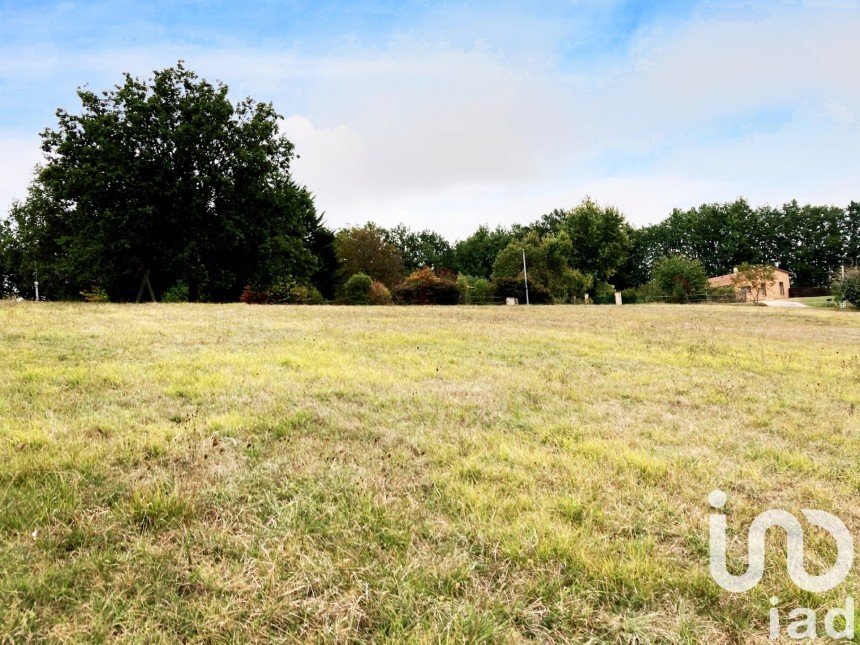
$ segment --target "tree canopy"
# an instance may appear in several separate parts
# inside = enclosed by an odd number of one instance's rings
[[[549,301],[560,303],[572,302],[576,299],[582,299],[593,282],[592,276],[583,273],[570,266],[571,242],[567,233],[562,232],[555,236],[542,236],[534,230],[520,240],[514,240],[500,252],[494,265],[493,277],[501,287],[499,295],[523,298],[520,294],[520,285],[524,285],[523,254],[526,259],[530,295],[535,294],[534,302],[539,302],[544,293]]]
[[[543,235],[557,235],[565,232],[570,242],[570,247],[568,261],[570,266],[584,273],[592,275],[598,280],[606,282],[613,276],[626,259],[631,247],[630,232],[631,228],[622,213],[616,208],[609,206],[601,206],[590,198],[586,199],[571,210],[555,210],[545,215],[529,228]]]
[[[405,271],[411,273],[419,269],[426,267],[436,271],[443,269],[451,269],[453,264],[454,256],[450,243],[441,235],[431,230],[413,231],[403,224],[401,224],[393,228],[381,230],[386,241],[395,246],[401,254]]]
[[[740,264],[767,264],[782,267],[792,272],[794,286],[827,287],[841,265],[855,265],[860,259],[860,204],[853,202],[845,209],[833,206],[800,205],[794,200],[778,208],[766,206],[753,209],[744,198],[730,203],[707,204],[687,210],[676,209],[667,219],[657,224],[633,231],[630,257],[622,268],[619,280],[625,287],[646,282],[655,263],[661,257],[677,254],[700,260],[709,276],[727,274]]]
[[[402,255],[396,246],[387,241],[385,231],[371,222],[364,226],[343,229],[338,232],[336,238],[336,245],[338,257],[341,267],[340,271],[342,282],[356,274],[364,274],[390,288],[399,283],[404,276],[404,265]]]
[[[332,258],[332,237],[323,226],[309,191],[292,180],[290,170],[294,146],[278,133],[278,115],[272,105],[247,99],[231,103],[226,85],[202,80],[180,63],[143,80],[126,75],[122,84],[101,93],[79,88],[80,113],[57,110],[58,126],[41,133],[45,161],[24,201],[13,206],[6,237],[11,236],[18,251],[10,269],[24,290],[35,272],[49,297],[74,297],[82,290],[98,284],[114,301],[133,298],[146,271],[159,295],[179,282],[186,284],[191,299],[236,300],[246,284],[263,286],[285,278],[312,281]]]
[[[472,235],[456,243],[454,250],[454,267],[459,273],[470,276],[489,279],[493,272],[493,267],[498,253],[509,244],[513,236],[511,232],[501,227],[492,230],[485,225],[481,225]]]

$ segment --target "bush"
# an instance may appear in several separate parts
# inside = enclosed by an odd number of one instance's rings
[[[614,286],[604,281],[598,281],[594,284],[593,293],[593,297],[596,299],[610,299],[614,304],[614,295],[616,291]]]
[[[170,303],[189,302],[189,290],[187,284],[181,282],[174,285],[163,294],[162,302]]]
[[[372,284],[369,296],[369,301],[371,305],[388,305],[392,304],[392,296],[390,290],[381,282],[375,280]]]
[[[643,295],[641,295],[639,287],[624,288],[621,292],[623,304],[638,304],[647,302],[647,298]]]
[[[723,285],[725,286],[711,287],[707,288],[706,292],[710,297],[712,301],[727,302],[734,302],[738,299],[737,292],[733,286],[729,285]]]
[[[412,273],[402,282],[394,288],[393,293],[396,302],[404,304],[431,305],[449,305],[458,304],[459,294],[455,281],[447,276],[441,277],[436,274],[430,268],[426,267]]]
[[[662,258],[655,263],[653,271],[654,281],[663,293],[675,302],[686,302],[690,295],[703,293],[706,289],[708,284],[707,275],[702,263],[696,259],[692,259],[682,255],[675,255]]]
[[[493,285],[487,278],[464,275],[459,275],[456,281],[456,285],[459,295],[459,300],[460,304],[491,304],[493,301],[494,290]]]
[[[553,302],[561,304],[568,303],[575,303],[584,300],[585,295],[594,285],[594,279],[591,275],[582,273],[578,270],[569,268],[564,270],[561,274],[555,281],[550,290]]]
[[[80,294],[86,302],[93,303],[100,303],[109,302],[109,297],[106,291],[100,286],[96,285],[85,291],[81,291]]]
[[[289,280],[284,280],[264,289],[255,289],[247,285],[240,297],[241,301],[247,304],[320,304],[326,301],[321,294],[314,286]]]
[[[833,295],[841,301],[848,302],[855,306],[860,306],[860,267],[856,267],[846,271],[844,278],[840,278],[833,284]]]
[[[350,305],[366,305],[371,304],[371,293],[373,286],[373,280],[367,275],[363,273],[358,273],[351,276],[344,286],[344,303]]]
[[[653,281],[639,286],[625,289],[621,292],[623,304],[643,304],[652,301],[659,300],[662,296],[660,289]]]
[[[265,304],[265,292],[254,290],[250,285],[246,285],[240,297],[240,301],[246,304]]]
[[[494,279],[493,283],[496,296],[505,299],[510,297],[518,299],[521,304],[526,304],[526,298],[524,282],[522,274],[516,277],[501,277]],[[529,296],[528,301],[532,304],[545,304],[551,302],[550,292],[546,287],[539,283],[529,280]]]
[[[284,300],[284,304],[294,304],[315,305],[324,303],[325,299],[320,292],[315,286],[306,284],[296,284],[289,289],[286,300]]]

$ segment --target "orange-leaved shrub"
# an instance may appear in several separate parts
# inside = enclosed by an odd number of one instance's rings
[[[437,275],[427,266],[410,274],[406,279],[394,288],[393,293],[395,302],[403,304],[432,305],[450,305],[457,304],[459,296],[454,277],[444,273]]]
[[[371,286],[370,294],[369,296],[371,305],[389,305],[393,303],[392,295],[388,288],[380,281],[374,281]]]

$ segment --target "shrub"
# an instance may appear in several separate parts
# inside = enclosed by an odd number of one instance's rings
[[[860,267],[856,267],[846,271],[844,278],[840,278],[833,284],[833,295],[841,301],[848,302],[855,306],[860,306]]]
[[[299,304],[310,305],[323,304],[325,299],[317,288],[312,285],[304,284],[296,284],[288,291],[288,299],[284,303],[293,304]]]
[[[368,305],[371,301],[371,293],[373,285],[373,280],[367,275],[363,273],[358,273],[351,276],[344,286],[344,302],[349,305]]]
[[[614,302],[615,287],[612,285],[604,281],[596,281],[593,288],[593,297],[597,299],[610,299]]]
[[[664,295],[668,296],[674,302],[686,302],[690,295],[703,293],[708,285],[707,274],[701,262],[696,259],[692,259],[682,255],[675,255],[662,258],[655,263],[653,271],[654,280]]]
[[[737,300],[737,293],[734,287],[730,285],[723,285],[725,286],[709,287],[706,290],[712,301],[714,300],[722,302],[733,302]]]
[[[187,285],[183,282],[179,282],[166,291],[163,295],[162,301],[166,303],[170,303],[189,302],[189,290]]]
[[[621,292],[623,304],[643,304],[652,301],[659,300],[662,296],[661,290],[653,281],[639,286],[625,289]]]
[[[80,294],[86,302],[94,303],[109,302],[109,297],[106,291],[100,285],[95,285],[86,291],[81,291]]]
[[[436,275],[428,266],[412,273],[402,282],[394,288],[393,293],[396,302],[404,304],[431,305],[450,305],[458,303],[459,294],[456,284],[453,279]]]
[[[621,290],[623,304],[639,304],[647,301],[646,297],[640,294],[639,287],[632,287]]]
[[[254,290],[250,285],[246,285],[240,297],[240,301],[246,304],[265,304],[265,292]]]
[[[598,286],[602,283],[595,285],[593,276],[583,273],[578,270],[569,268],[562,271],[561,275],[554,281],[550,290],[553,302],[562,304],[565,303],[574,303],[584,300],[585,295],[593,286]]]
[[[381,282],[375,280],[372,284],[369,296],[369,301],[371,305],[388,305],[392,304],[392,296],[390,290]]]
[[[319,291],[313,286],[291,280],[284,280],[264,289],[256,289],[250,286],[246,286],[239,299],[246,304],[322,304],[325,300]]]
[[[493,280],[494,287],[496,296],[500,298],[505,299],[510,297],[518,299],[521,304],[526,304],[526,298],[524,281],[521,273],[518,277],[500,277]],[[542,284],[529,280],[529,296],[528,301],[532,304],[545,304],[551,301],[549,290]]]
[[[494,290],[493,285],[487,278],[464,275],[459,275],[456,281],[456,285],[459,295],[459,302],[462,304],[491,304],[493,301]]]

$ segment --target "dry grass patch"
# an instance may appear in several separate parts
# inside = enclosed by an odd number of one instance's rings
[[[721,592],[707,571],[707,494],[717,486],[730,492],[730,524],[740,528],[771,505],[795,512],[807,506],[835,512],[859,536],[860,318],[831,311],[731,307],[331,308],[187,305],[140,306],[3,303],[0,307],[0,630],[10,638],[167,640],[337,640],[649,642],[735,642],[763,637],[771,594],[796,605],[835,602],[839,593],[813,600],[791,590],[776,548],[764,584],[744,597]],[[811,558],[827,560],[828,541],[810,533]]]

